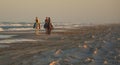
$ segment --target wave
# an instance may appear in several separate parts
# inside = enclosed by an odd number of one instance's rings
[[[62,25],[55,25],[55,28],[65,28],[69,29],[78,27],[82,26],[79,24],[66,24]]]
[[[1,40],[0,44],[1,43],[11,43],[22,42],[26,41],[33,42],[31,41],[36,41],[38,40],[28,39],[9,39],[5,40]],[[41,41],[43,41],[42,39]]]
[[[0,35],[0,38],[10,38],[14,36],[17,36],[15,35]]]
[[[7,22],[9,23],[0,23],[0,31],[18,31],[25,30],[23,31],[30,30],[34,30],[33,27],[33,23],[11,23]],[[58,22],[54,22],[53,24],[54,28],[64,28],[69,29],[78,27],[83,26],[81,24],[77,24],[76,22],[76,24],[70,23],[65,23],[61,22],[63,23]],[[41,23],[41,30],[45,30],[44,29],[43,27],[44,23]]]
[[[0,26],[33,26],[33,24],[10,24],[6,23],[8,24],[0,24]]]
[[[35,30],[32,28],[12,28],[6,29],[0,28],[0,31],[24,31],[31,30]]]
[[[33,28],[11,28],[7,30],[10,31],[14,31],[17,30],[15,31],[24,30],[33,30]]]
[[[26,27],[20,26],[22,27],[18,27],[14,26],[16,27],[7,27],[3,28],[5,27],[1,28],[0,27],[0,31],[25,31],[32,30],[30,31],[34,30],[31,25],[31,27]],[[63,28],[70,29],[75,28],[80,26],[78,25],[70,25],[72,26],[64,25],[57,25],[59,26],[55,25],[54,24],[54,28],[58,29],[59,28]],[[44,30],[43,26],[42,25],[40,30]]]

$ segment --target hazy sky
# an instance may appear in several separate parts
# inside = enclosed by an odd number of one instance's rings
[[[79,22],[94,22],[98,23],[105,22],[120,22],[120,0],[0,0],[0,21],[9,21],[20,22],[24,21],[26,22],[30,22],[34,21],[34,19],[37,15],[42,21],[46,16],[50,16],[54,21],[58,22],[62,21],[62,22],[66,21]]]

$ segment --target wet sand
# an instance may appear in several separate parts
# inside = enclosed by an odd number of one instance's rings
[[[103,25],[91,26],[79,27],[75,29],[68,29],[64,31],[54,32],[53,31],[51,35],[47,35],[43,32],[41,32],[39,36],[37,36],[33,33],[35,32],[26,31],[8,32],[0,32],[0,35],[17,35],[10,38],[3,38],[5,39],[0,38],[0,42],[3,40],[12,40],[17,39],[22,40],[17,42],[7,43],[3,43],[5,42],[0,43],[0,65],[120,65],[120,28],[120,24],[112,24],[110,25]],[[26,41],[22,41],[24,39],[29,39]],[[28,41],[28,40],[32,40],[33,41]]]

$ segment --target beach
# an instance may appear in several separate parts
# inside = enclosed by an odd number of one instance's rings
[[[57,28],[62,31],[52,31],[51,35],[47,35],[44,31],[40,32],[40,35],[35,35],[34,31],[4,31],[0,32],[0,65],[120,65],[120,24],[111,24],[107,25],[107,24],[105,25],[86,26],[85,26],[68,29],[63,29]]]

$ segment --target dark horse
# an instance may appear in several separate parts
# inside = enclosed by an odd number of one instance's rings
[[[53,25],[52,25],[50,17],[46,17],[44,27],[46,31],[46,34],[51,34],[51,30],[53,29]]]

